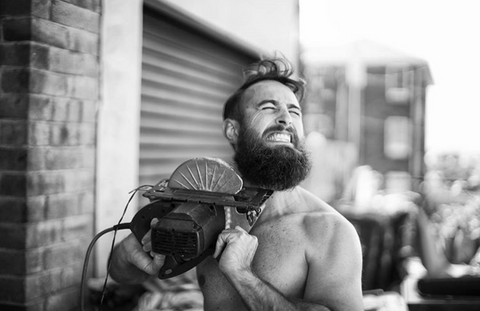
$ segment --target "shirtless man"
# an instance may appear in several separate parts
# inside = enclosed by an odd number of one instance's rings
[[[225,104],[223,130],[226,137],[235,150],[235,163],[246,185],[271,189],[276,191],[265,204],[258,219],[252,227],[246,226],[225,230],[218,236],[214,257],[209,257],[197,266],[198,280],[203,293],[205,310],[363,310],[361,279],[362,260],[360,243],[354,227],[334,209],[297,185],[307,176],[310,165],[302,144],[304,137],[300,102],[303,92],[303,84],[292,78],[292,69],[285,60],[263,60],[249,69],[245,83]],[[120,282],[140,282],[151,275],[155,275],[163,264],[164,256],[154,255],[153,259],[144,252],[132,234],[118,246],[113,254],[112,277]]]

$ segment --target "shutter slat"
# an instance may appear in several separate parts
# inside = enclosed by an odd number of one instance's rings
[[[222,116],[223,104],[230,94],[239,86],[242,66],[254,60],[248,56],[210,39],[176,22],[156,19],[154,14],[146,9],[144,19],[140,124],[139,169],[139,184],[154,184],[163,179],[168,178],[179,165],[191,158],[205,156],[221,158],[228,161],[231,157],[232,149],[222,134]]]

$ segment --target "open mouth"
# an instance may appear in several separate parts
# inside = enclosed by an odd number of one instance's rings
[[[267,141],[271,142],[290,143],[291,143],[291,135],[288,133],[273,133],[269,135],[268,135],[266,139]]]

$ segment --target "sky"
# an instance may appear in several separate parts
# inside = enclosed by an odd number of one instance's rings
[[[303,48],[318,47],[332,47],[360,40],[368,40],[381,44],[405,54],[422,59],[428,62],[434,83],[427,91],[426,136],[426,151],[439,152],[480,153],[480,0],[459,0],[455,1],[435,0],[300,0],[300,40]]]

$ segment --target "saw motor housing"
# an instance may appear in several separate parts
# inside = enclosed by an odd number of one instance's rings
[[[260,212],[260,207],[271,195],[274,191],[258,188],[244,188],[236,194],[232,194],[193,190],[167,188],[167,181],[162,181],[142,195],[151,201],[136,213],[130,225],[131,230],[139,241],[151,230],[152,251],[166,256],[166,260],[158,275],[159,279],[166,279],[184,273],[197,265],[214,252],[217,237],[225,228],[225,207],[235,208],[238,213],[245,214],[251,226]],[[151,221],[155,218],[159,219],[157,223],[151,226]]]

